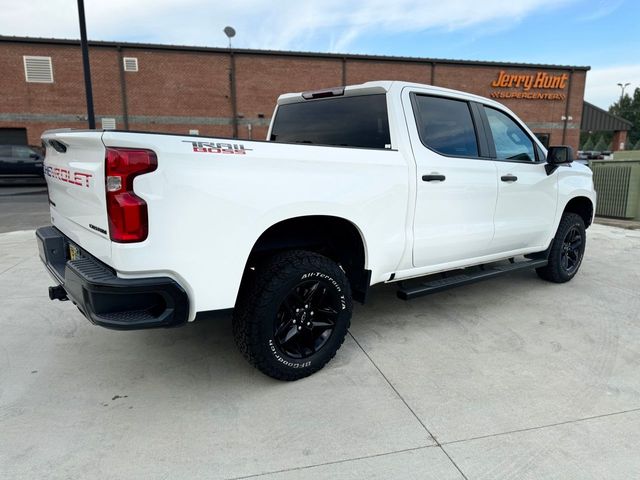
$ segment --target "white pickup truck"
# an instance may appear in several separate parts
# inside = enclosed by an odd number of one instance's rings
[[[589,168],[573,162],[570,147],[551,147],[547,152],[527,127],[509,110],[493,100],[457,91],[403,82],[382,81],[321,91],[281,95],[265,142],[119,131],[47,131],[42,138],[47,150],[44,168],[48,186],[52,225],[36,230],[41,257],[57,284],[48,291],[51,299],[72,300],[92,323],[115,329],[173,327],[195,320],[199,313],[233,308],[233,332],[238,346],[249,361],[267,375],[284,380],[297,380],[322,368],[338,351],[350,325],[352,298],[363,303],[372,284],[397,282],[399,298],[407,299],[523,268],[535,268],[541,279],[565,283],[578,272],[585,249],[585,230],[592,222],[596,197]]]

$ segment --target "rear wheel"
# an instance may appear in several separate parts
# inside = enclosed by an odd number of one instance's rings
[[[549,254],[549,261],[547,266],[536,269],[537,274],[544,279],[556,283],[563,283],[572,279],[576,274],[581,266],[586,244],[586,231],[583,219],[578,214],[566,212],[563,215],[556,234],[553,240]]]
[[[305,251],[291,251],[274,255],[259,265],[244,284],[234,311],[233,326],[235,341],[241,351],[251,364],[267,375],[280,380],[297,380],[320,370],[336,353],[342,344],[350,324],[352,305],[349,283],[344,273],[335,262],[319,254]]]

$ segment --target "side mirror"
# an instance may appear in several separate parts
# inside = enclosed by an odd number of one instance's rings
[[[566,164],[567,165],[574,161],[574,155],[572,147],[568,146],[552,146],[548,149],[546,158],[547,162],[545,168],[547,175],[551,175],[558,167],[560,165]]]
[[[547,163],[553,165],[557,165],[570,163],[574,161],[574,155],[573,148],[569,146],[553,146],[549,148],[547,154]]]

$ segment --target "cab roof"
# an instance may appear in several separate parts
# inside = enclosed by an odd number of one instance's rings
[[[424,89],[436,94],[441,94],[454,96],[459,98],[463,97],[468,100],[475,101],[486,104],[501,105],[497,102],[488,98],[462,91],[412,82],[388,80],[379,80],[377,81],[371,81],[360,84],[329,88],[322,89],[304,92],[290,93],[283,94],[278,97],[277,104],[280,105],[340,96],[348,96],[374,94],[381,94],[396,91],[400,92],[407,87]]]

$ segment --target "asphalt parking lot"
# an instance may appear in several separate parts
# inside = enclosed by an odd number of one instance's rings
[[[533,272],[523,272],[404,303],[396,298],[393,286],[376,287],[367,306],[357,306],[350,335],[334,361],[318,374],[292,384],[269,379],[247,365],[232,343],[229,316],[221,316],[173,330],[114,332],[90,325],[70,303],[50,302],[47,297],[48,276],[38,260],[33,232],[0,233],[0,478],[156,478],[373,479],[625,479],[640,478],[640,232],[596,224],[590,230],[586,256],[581,272],[570,284],[554,285],[539,280]]]
[[[46,185],[42,179],[14,179],[0,178],[0,233],[32,229],[50,222]]]

